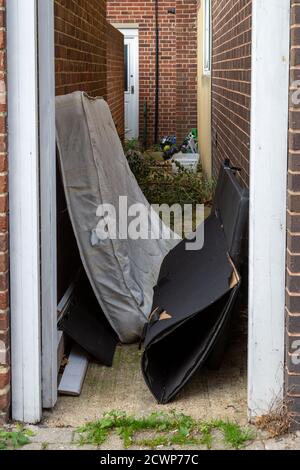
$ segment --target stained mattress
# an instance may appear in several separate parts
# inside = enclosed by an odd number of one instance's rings
[[[60,167],[70,216],[85,271],[104,314],[121,341],[125,343],[133,342],[140,338],[144,326],[149,316],[153,302],[153,289],[157,281],[162,261],[171,249],[178,243],[178,239],[160,220],[158,216],[150,207],[129,167],[107,103],[102,99],[94,99],[81,92],[77,92],[56,98],[56,133]],[[120,197],[126,198],[127,208],[137,203],[145,206],[148,219],[148,239],[134,239],[120,237],[104,239],[101,230],[112,230],[109,221],[113,214],[99,209],[102,204],[108,204],[114,207],[117,221],[121,212],[127,209],[119,207]],[[152,232],[159,233],[159,237],[153,240]]]

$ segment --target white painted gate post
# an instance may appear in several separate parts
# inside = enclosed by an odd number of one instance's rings
[[[9,0],[6,5],[7,13],[8,96],[9,179],[10,252],[11,340],[12,384],[12,417],[16,420],[35,423],[41,419],[41,368],[40,307],[39,201],[38,100],[37,57],[37,19],[36,0]]]
[[[290,0],[253,0],[252,33],[252,84],[250,182],[250,242],[249,265],[249,333],[248,356],[248,402],[250,418],[267,413],[275,400],[283,397],[284,369],[284,331],[286,236],[286,198],[287,164],[289,63],[290,37]]]

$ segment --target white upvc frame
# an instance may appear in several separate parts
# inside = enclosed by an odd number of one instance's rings
[[[253,4],[252,23],[252,79],[250,183],[250,244],[249,267],[249,335],[248,358],[248,405],[250,418],[268,412],[275,400],[283,398],[284,374],[284,330],[286,243],[286,192],[287,186],[288,114],[289,62],[290,38],[290,0],[255,0]]]
[[[122,24],[122,27],[118,28],[119,32],[123,34],[125,39],[134,39],[135,43],[136,50],[135,63],[135,79],[134,83],[136,98],[135,112],[136,120],[135,127],[132,132],[137,136],[139,135],[139,118],[140,112],[139,114],[140,102],[140,82],[139,61],[140,63],[139,54],[139,29],[136,25],[134,28],[132,24]]]
[[[8,131],[9,153],[9,200],[10,222],[10,256],[11,334],[12,392],[12,417],[16,420],[35,423],[41,419],[41,372],[40,295],[39,212],[38,123],[38,90],[37,67],[37,19],[36,0],[9,0],[6,5],[7,11],[8,87]]]
[[[204,8],[203,13],[203,75],[211,75],[212,57],[212,29],[211,0],[204,0],[203,7]]]
[[[57,400],[57,271],[56,196],[56,159],[55,128],[55,62],[54,39],[54,0],[38,0],[39,54],[39,105],[40,119],[39,123],[40,135],[40,180],[41,242],[41,293],[42,337],[42,408],[52,408]]]
[[[11,326],[12,376],[12,415],[15,420],[34,423],[40,421],[42,414],[42,407],[50,408],[55,405],[57,398],[57,339],[56,250],[56,169],[55,146],[54,31],[54,9],[53,0],[8,0],[7,5],[8,68],[8,133],[9,145],[10,257]]]

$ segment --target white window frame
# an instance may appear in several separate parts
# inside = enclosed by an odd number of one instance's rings
[[[203,38],[203,75],[211,75],[212,57],[212,24],[211,11],[212,13],[211,6],[211,0],[204,0],[204,4],[203,19],[204,24],[203,31],[204,31]]]

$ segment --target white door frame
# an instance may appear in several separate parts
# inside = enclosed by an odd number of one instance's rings
[[[288,137],[288,109],[290,30],[290,0],[255,0],[253,4],[252,29],[252,75],[251,120],[250,194],[250,242],[249,265],[249,334],[248,357],[248,402],[250,418],[267,413],[276,400],[283,398],[284,388],[284,378],[285,324],[284,320],[285,302],[286,236],[286,204]]]
[[[40,310],[40,283],[39,222],[38,115],[37,44],[37,13],[35,0],[9,0],[6,5],[7,11],[8,100],[9,184],[10,240],[10,287],[11,333],[12,391],[12,419],[27,422],[38,422],[41,417],[41,359]]]
[[[11,333],[12,393],[12,416],[15,420],[34,423],[40,421],[42,414],[42,406],[53,406],[56,399],[55,381],[56,367],[55,357],[56,352],[54,340],[56,333],[55,313],[56,309],[56,266],[55,167],[54,96],[54,25],[53,0],[8,0],[7,5],[8,90],[9,191],[10,231],[10,287]],[[42,341],[47,346],[44,350],[50,356],[41,358]],[[42,370],[46,389],[42,402]],[[37,66],[38,62],[38,45],[39,49],[39,71]],[[43,189],[40,193],[40,176]],[[39,121],[39,110],[42,116]]]
[[[42,321],[42,404],[43,408],[52,408],[57,400],[57,247],[56,208],[56,154],[55,131],[55,59],[54,36],[54,0],[38,0],[39,49],[39,112],[41,117],[40,122],[40,188],[41,254],[41,299]]]
[[[125,39],[135,39],[137,51],[136,55],[135,66],[136,73],[135,74],[135,80],[134,84],[136,97],[136,104],[135,109],[136,123],[133,132],[138,139],[139,135],[139,108],[140,104],[139,85],[139,31],[138,26],[130,25],[122,25],[122,27],[118,26],[119,31],[123,34]],[[125,138],[126,136],[126,128],[125,130]]]

